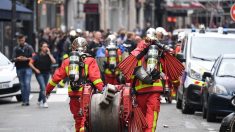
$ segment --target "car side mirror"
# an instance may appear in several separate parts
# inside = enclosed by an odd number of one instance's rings
[[[178,53],[176,56],[177,59],[181,62],[185,62],[186,60],[183,54],[184,53]]]
[[[206,77],[212,77],[211,73],[209,72],[204,72],[202,77],[202,81],[205,81]]]

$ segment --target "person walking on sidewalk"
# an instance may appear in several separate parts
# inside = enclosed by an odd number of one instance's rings
[[[39,106],[44,108],[48,108],[48,105],[46,101],[46,95],[45,88],[47,83],[48,83],[50,72],[51,65],[53,62],[53,64],[57,62],[51,53],[49,47],[48,49],[48,44],[46,42],[42,42],[40,45],[40,52],[34,56],[32,58],[29,63],[29,66],[34,70],[36,78],[40,86],[40,89],[38,101]]]
[[[30,59],[33,55],[34,54],[34,50],[33,50],[32,46],[27,43],[26,43],[25,39],[26,40],[25,36],[22,34],[21,34],[17,36],[18,45],[14,47],[13,52],[13,61],[15,61],[15,65],[17,70],[17,75],[19,78],[20,83],[21,87],[22,101],[23,101],[22,106],[29,106],[29,99],[31,87],[30,85],[32,73],[32,69],[29,67],[29,63]]]

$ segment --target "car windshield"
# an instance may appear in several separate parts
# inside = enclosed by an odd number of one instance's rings
[[[225,38],[207,37],[193,37],[192,39],[191,56],[193,58],[205,60],[215,60],[219,55],[224,54],[230,54],[235,53],[234,46],[235,48],[235,38]]]
[[[230,77],[228,76],[233,77],[235,77],[235,58],[231,58],[233,59],[223,59],[220,65],[219,69],[217,73],[217,76],[224,77]]]
[[[11,64],[11,63],[1,52],[0,54],[0,58],[1,62],[0,60],[0,66],[5,66]]]

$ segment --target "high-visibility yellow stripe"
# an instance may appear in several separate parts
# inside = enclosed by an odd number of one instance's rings
[[[122,56],[119,56],[118,58],[120,63],[122,60]]]
[[[112,73],[109,69],[105,69],[105,74],[112,74]]]
[[[139,86],[136,86],[135,89],[138,90],[149,87],[153,86],[157,86],[162,87],[162,83],[160,82],[156,83],[150,84],[144,84],[140,83]],[[140,80],[140,82],[141,82],[141,81]]]
[[[103,81],[100,79],[98,79],[94,81],[93,84],[95,85]]]
[[[55,87],[57,84],[51,80],[50,79],[49,84]]]
[[[156,111],[154,111],[154,118],[153,123],[152,132],[155,132],[157,124],[158,112]]]
[[[69,57],[68,54],[64,54],[63,57],[63,59],[65,59]]]
[[[109,62],[116,62],[116,57],[110,57],[109,60]]]
[[[138,62],[138,66],[141,66],[142,65],[142,61],[140,59]]]
[[[65,70],[67,75],[69,75],[69,67],[67,66],[66,65]]]
[[[70,85],[68,87],[68,92],[72,92],[72,89]],[[78,90],[79,92],[83,90],[83,87],[80,87]]]
[[[85,64],[85,76],[89,75],[88,74],[88,66],[89,65]]]
[[[64,81],[62,79],[59,83],[60,86],[64,87],[65,85]]]
[[[178,83],[180,81],[178,80],[175,80],[171,82],[175,83]]]
[[[105,72],[103,73],[110,75],[113,73],[108,69],[105,69]],[[117,70],[115,71],[115,75],[118,75],[120,72],[121,71]]]
[[[84,132],[85,128],[84,130],[84,127],[81,127],[79,131],[82,132]]]

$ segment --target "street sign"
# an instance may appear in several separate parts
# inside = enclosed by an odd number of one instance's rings
[[[231,7],[230,12],[231,17],[235,22],[235,4]]]

